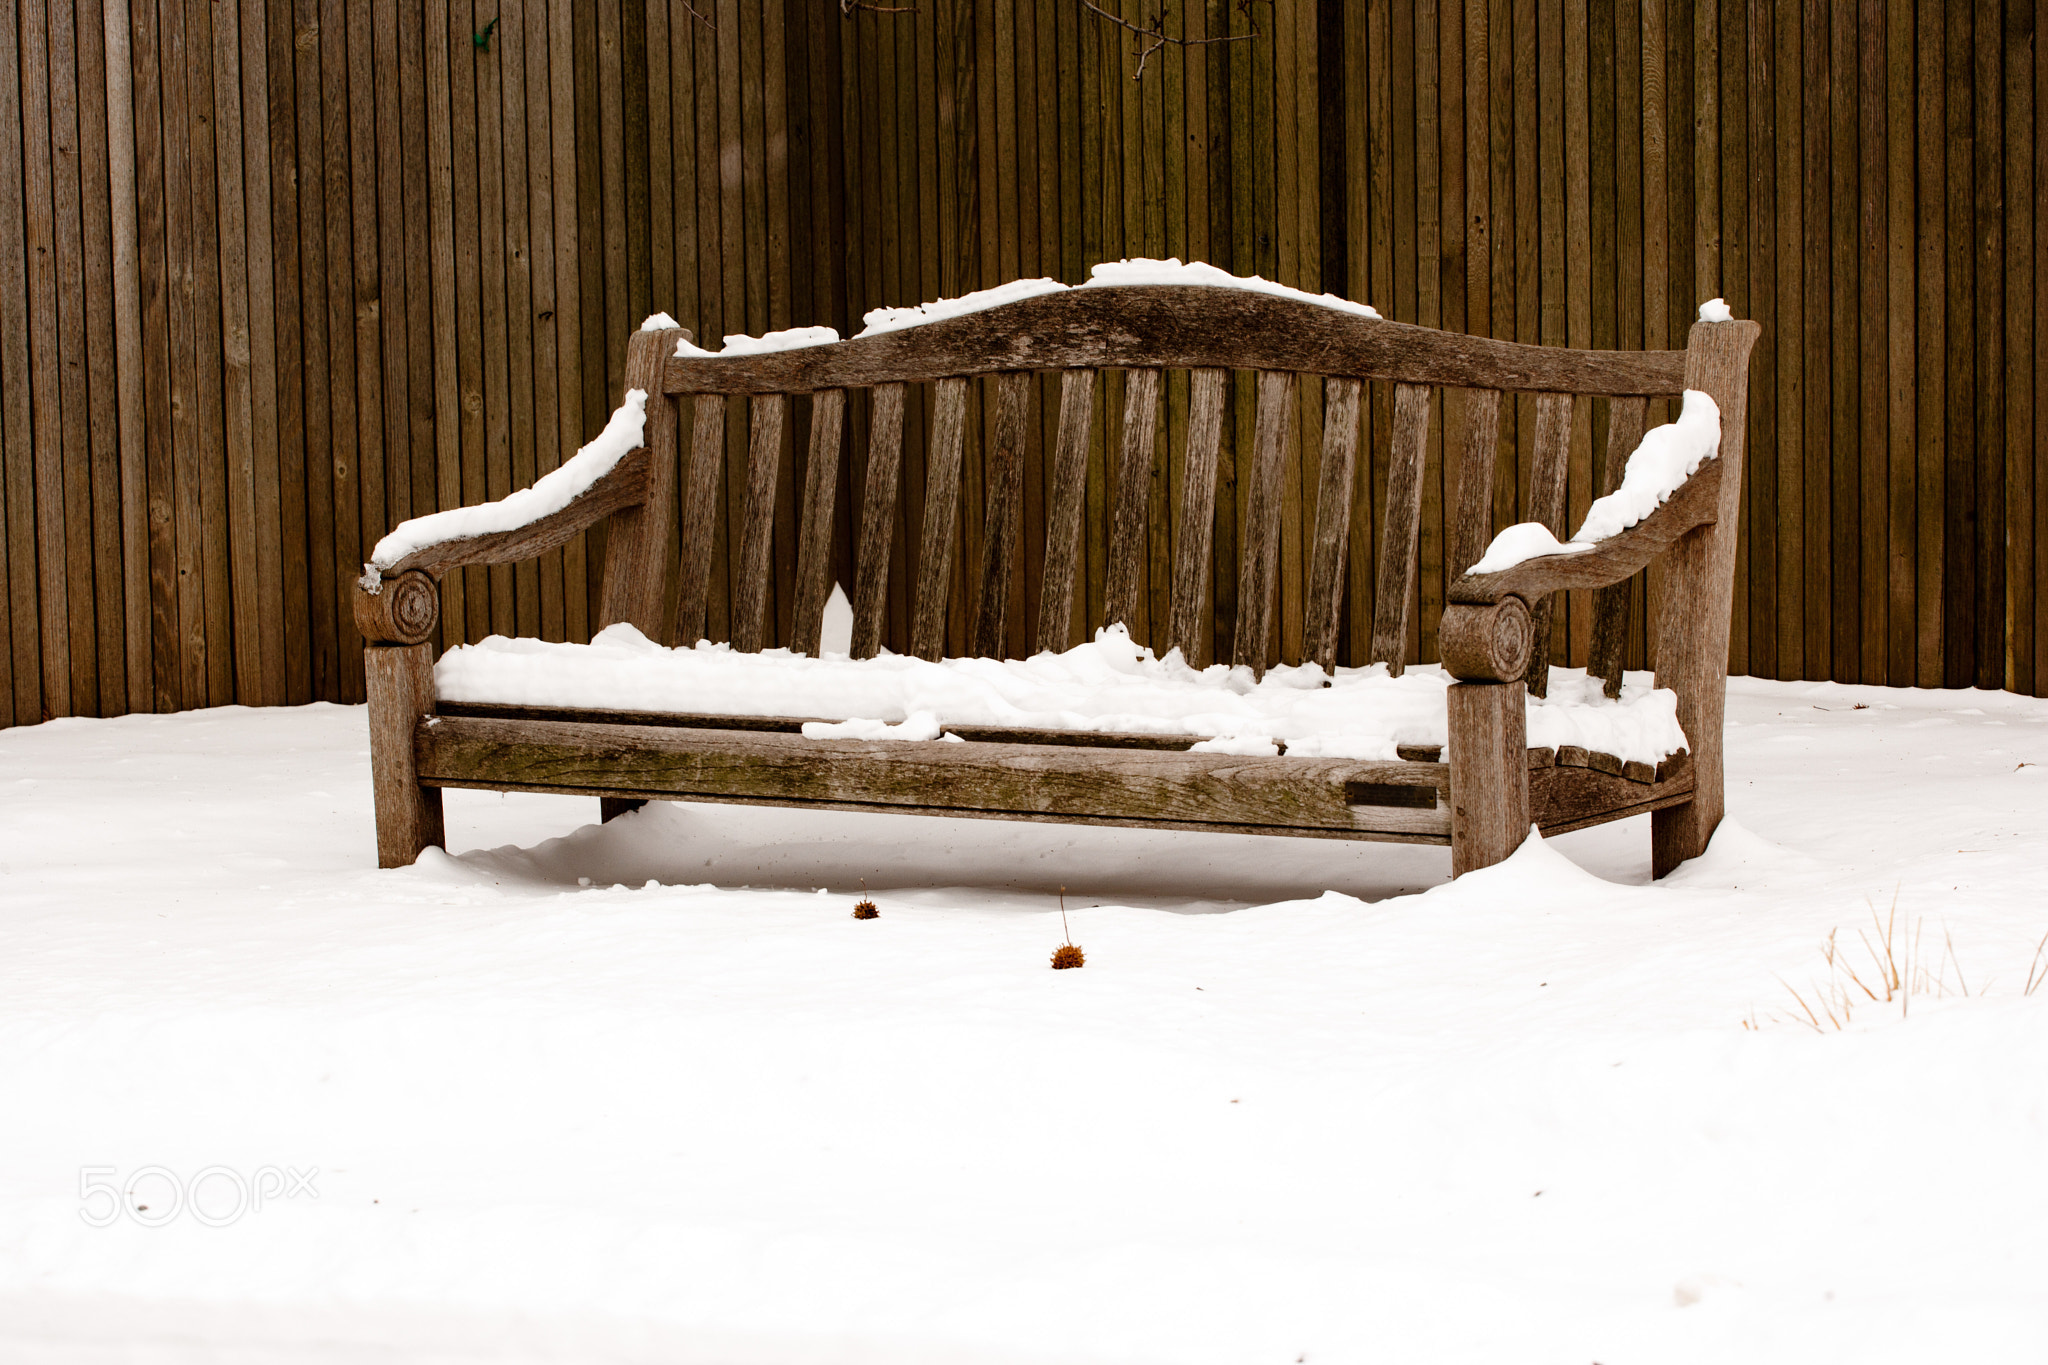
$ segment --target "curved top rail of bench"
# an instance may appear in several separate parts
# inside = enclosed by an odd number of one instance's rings
[[[1683,392],[1684,351],[1610,352],[1527,345],[1370,318],[1299,300],[1222,286],[1127,285],[1070,289],[867,337],[802,348],[732,357],[672,357],[666,360],[662,386],[667,393],[790,393],[1019,371],[1100,368],[1216,368],[1274,370],[1461,387],[1621,396],[1667,396]]]

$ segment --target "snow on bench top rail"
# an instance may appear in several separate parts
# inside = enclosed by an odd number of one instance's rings
[[[991,309],[1038,296],[1089,288],[1140,285],[1163,285],[1226,288],[1287,298],[1374,320],[1382,316],[1371,306],[1328,294],[1313,294],[1256,276],[1238,277],[1208,263],[1138,258],[1097,264],[1085,284],[1073,287],[1049,278],[1020,279],[951,299],[942,299],[911,306],[877,308],[864,314],[864,328],[851,339],[857,340]],[[711,351],[681,339],[674,354],[677,358],[710,359],[735,358],[836,343],[841,339],[834,328],[820,326],[772,332],[759,337],[741,334],[725,336],[723,350]],[[665,314],[656,314],[643,327],[644,331],[678,326]]]
[[[1325,672],[1313,664],[1275,667],[1256,682],[1248,668],[1190,668],[1176,650],[1159,659],[1115,625],[1074,649],[1017,660],[966,658],[934,662],[890,653],[858,662],[840,653],[811,658],[778,648],[751,655],[708,643],[671,649],[654,644],[629,624],[614,624],[586,646],[498,636],[447,651],[436,668],[437,695],[446,701],[744,716],[793,716],[857,724],[805,727],[811,736],[942,740],[946,727],[981,726],[1113,731],[1214,737],[1199,748],[1220,752],[1311,757],[1393,760],[1400,744],[1446,744],[1445,692],[1451,680],[1435,666],[1413,667],[1396,679],[1382,665]],[[1673,692],[1632,680],[1614,702],[1581,670],[1553,669],[1549,698],[1529,699],[1527,734],[1531,746],[1573,745],[1651,764],[1686,746]]]

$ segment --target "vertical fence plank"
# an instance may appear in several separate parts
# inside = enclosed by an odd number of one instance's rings
[[[248,537],[254,556],[249,568],[256,600],[254,670],[248,690],[262,705],[286,702],[285,626],[284,559],[277,350],[276,220],[274,208],[269,16],[265,2],[248,4],[237,32],[240,48],[242,142],[246,167],[247,256],[254,510]]]
[[[1856,263],[1859,323],[1858,377],[1860,417],[1861,611],[1858,677],[1868,683],[1885,681],[1889,598],[1889,451],[1887,438],[1888,384],[1886,194],[1885,60],[1882,0],[1861,0],[1857,18],[1856,134],[1859,152],[1859,212]]]
[[[377,431],[374,412],[361,388],[367,372],[362,355],[365,337],[357,316],[358,269],[354,188],[350,165],[357,120],[350,99],[350,13],[342,0],[323,0],[317,31],[320,71],[324,207],[329,406],[334,458],[332,466],[332,539],[326,543],[327,575],[337,617],[336,695],[348,700],[362,696],[361,640],[350,624],[349,584],[363,558],[362,539],[368,510],[366,433]]]
[[[1915,685],[1936,686],[1941,684],[1944,593],[1944,455],[1946,428],[1944,366],[1948,342],[1944,304],[1946,285],[1942,230],[1946,194],[1944,54],[1941,11],[1926,4],[1916,9],[1913,54],[1917,100],[1915,128],[1917,157],[1916,186],[1917,340],[1915,424],[1917,515]]]
[[[1915,371],[1917,310],[1915,296],[1915,166],[1911,0],[1884,0],[1886,78],[1885,82],[1888,312],[1889,577],[1889,617],[1886,683],[1908,686],[1915,676],[1917,589],[1915,573],[1917,530]]]
[[[31,362],[32,432],[36,561],[42,566],[38,579],[40,616],[43,713],[49,716],[73,715],[74,664],[67,573],[51,569],[65,564],[62,408],[59,397],[57,234],[52,152],[48,6],[31,1],[21,8],[19,34],[22,69],[23,202],[26,231],[28,326]]]
[[[78,102],[77,154],[80,174],[85,357],[90,503],[90,554],[96,633],[97,715],[116,715],[128,709],[126,620],[119,404],[115,318],[114,236],[107,72],[107,17],[101,0],[78,0],[76,27]]]
[[[0,467],[0,480],[5,490],[5,521],[0,523],[0,538],[7,546],[5,595],[8,601],[8,638],[0,643],[10,657],[11,701],[0,723],[32,723],[42,718],[44,705],[37,596],[34,439],[31,397],[31,359],[23,140],[23,90],[17,40],[20,29],[16,0],[0,0]]]
[[[51,397],[60,406],[61,458],[61,531],[68,598],[71,707],[75,713],[94,715],[100,711],[99,666],[94,578],[95,545],[92,512],[92,399],[88,372],[87,317],[88,271],[84,232],[77,4],[61,3],[48,7],[49,136],[56,271],[56,340],[59,384]]]
[[[219,221],[225,483],[226,541],[230,615],[226,623],[210,621],[210,648],[233,660],[232,696],[246,705],[264,700],[256,524],[257,470],[253,320],[249,265],[252,230],[247,200],[240,60],[240,25],[211,14],[213,76],[212,107],[216,148],[214,175]],[[229,626],[231,639],[212,635],[222,623]]]

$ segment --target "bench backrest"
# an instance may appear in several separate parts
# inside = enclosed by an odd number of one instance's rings
[[[1106,562],[1098,624],[1139,619],[1145,559],[1163,529],[1171,546],[1170,584],[1149,644],[1204,660],[1203,624],[1218,566],[1211,560],[1225,404],[1232,371],[1251,371],[1256,406],[1238,474],[1245,482],[1229,660],[1262,671],[1275,654],[1283,507],[1297,385],[1323,386],[1321,453],[1302,595],[1301,656],[1336,664],[1365,384],[1389,381],[1393,397],[1369,655],[1399,672],[1408,647],[1432,406],[1444,387],[1470,390],[1458,447],[1455,509],[1445,509],[1444,582],[1475,562],[1491,535],[1503,393],[1536,395],[1526,515],[1562,534],[1577,396],[1610,398],[1605,492],[1643,432],[1647,400],[1683,391],[1686,352],[1601,352],[1530,346],[1384,321],[1292,298],[1228,288],[1156,285],[1077,288],[850,341],[728,358],[675,356],[678,331],[636,333],[629,348],[626,384],[650,392],[646,442],[654,458],[646,504],[614,522],[602,613],[668,642],[700,638],[707,617],[730,397],[747,397],[748,440],[740,518],[730,532],[730,640],[741,651],[780,645],[815,653],[832,575],[833,522],[850,395],[867,390],[866,459],[854,502],[853,654],[870,657],[883,645],[907,408],[914,386],[932,386],[920,525],[906,528],[911,652],[936,659],[945,645],[948,610],[965,612],[967,653],[1001,656],[1019,567],[1026,435],[1036,385],[1058,383],[1057,420],[1049,444],[1036,649],[1066,649],[1072,638],[1098,373],[1123,370],[1123,428],[1108,445]],[[993,387],[981,481],[981,554],[955,582],[971,380]],[[1165,374],[1189,371],[1182,448],[1164,452],[1178,484],[1171,528],[1155,527],[1154,468]],[[795,539],[795,599],[784,639],[766,612],[772,546]],[[782,467],[793,398],[808,394],[808,452],[800,488]]]

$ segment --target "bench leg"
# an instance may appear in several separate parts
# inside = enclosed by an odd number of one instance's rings
[[[1719,820],[1716,812],[1710,825],[1706,805],[1696,797],[1693,801],[1652,812],[1652,877],[1660,880],[1686,861],[1703,854]]]
[[[1448,689],[1447,706],[1452,824],[1452,877],[1499,863],[1515,851],[1529,834],[1530,825],[1524,682],[1508,683],[1456,683]]]
[[[364,652],[379,866],[389,868],[412,865],[426,847],[445,844],[441,791],[419,785],[415,760],[414,736],[420,720],[435,713],[431,645],[369,645]]]

